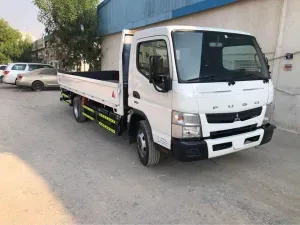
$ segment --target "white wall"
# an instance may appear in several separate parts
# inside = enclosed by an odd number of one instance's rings
[[[276,87],[275,104],[276,102],[275,109],[274,120],[277,125],[282,128],[300,133],[300,53],[296,53],[293,60],[287,60],[283,57],[278,58],[279,67],[277,71],[274,71],[274,79]],[[283,35],[282,46],[278,46],[279,52],[279,56],[283,56],[287,53],[294,53],[300,51],[300,4],[300,0],[287,0],[286,18],[283,18],[284,26]],[[284,64],[292,64],[292,71],[284,71]]]
[[[119,33],[115,34],[109,35],[103,38],[101,48],[102,53],[101,64],[101,69],[104,70],[119,70],[119,55],[120,49],[121,33]]]
[[[156,26],[173,25],[207,26],[220,28],[240,30],[251,33],[256,36],[258,40],[263,47],[264,52],[269,53],[273,56],[275,52],[279,20],[280,20],[281,0],[255,0],[245,1],[245,0],[238,3],[228,5],[223,7],[217,8],[202,12],[172,20],[167,21],[141,28],[138,29],[143,29]],[[105,36],[102,43],[103,65],[102,69],[118,69],[117,62],[112,62],[119,59],[116,58],[116,52],[119,52],[119,44],[121,33]]]
[[[269,59],[274,58],[277,47],[277,44],[282,12],[283,0],[242,0],[236,3],[187,16],[173,20],[171,20],[138,29],[141,29],[157,26],[170,25],[182,25],[205,26],[246,31],[254,35],[257,39]],[[283,67],[286,61],[281,58],[279,68],[271,75],[279,79],[276,88],[281,91],[276,91],[276,111],[274,116],[274,120],[279,126],[289,130],[300,132],[300,54],[296,54],[293,61],[287,63],[293,63],[293,72],[284,72]],[[300,51],[300,0],[288,0],[287,15],[284,32],[283,45],[280,49],[283,56],[286,53]],[[104,37],[102,45],[102,69],[107,70],[118,70],[119,42],[122,34],[118,33]],[[272,71],[274,60],[270,60]],[[292,93],[283,93],[288,91]]]

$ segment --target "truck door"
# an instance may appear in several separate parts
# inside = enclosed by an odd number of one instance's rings
[[[144,38],[136,40],[133,42],[130,65],[129,86],[129,106],[141,112],[146,116],[151,127],[154,142],[168,149],[171,149],[171,135],[172,91],[165,93],[163,93],[156,91],[152,83],[149,83],[150,61],[150,56],[161,56],[163,59],[163,68],[172,78],[172,66],[169,40],[167,36],[156,36],[154,37]]]
[[[121,111],[122,115],[124,114],[124,110],[128,105],[128,78],[130,62],[130,58],[131,46],[133,38],[135,31],[131,30],[123,30],[122,35],[120,50],[120,54],[119,58],[122,59],[119,61],[119,65],[120,71],[119,69],[120,79],[119,77],[123,95],[120,100],[120,106],[122,107]]]

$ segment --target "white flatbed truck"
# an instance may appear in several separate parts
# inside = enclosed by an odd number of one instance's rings
[[[74,116],[77,122],[83,122],[87,120],[96,121],[99,125],[115,135],[121,135],[127,129],[130,143],[137,142],[137,150],[141,163],[146,166],[152,166],[158,163],[162,152],[171,154],[181,160],[195,160],[212,158],[255,147],[269,142],[272,138],[275,126],[269,123],[273,112],[273,87],[268,67],[268,63],[254,37],[246,32],[209,28],[184,26],[164,26],[138,31],[124,30],[120,42],[119,64],[119,71],[106,71],[66,74],[58,73],[58,80],[62,93],[61,100],[73,107]]]

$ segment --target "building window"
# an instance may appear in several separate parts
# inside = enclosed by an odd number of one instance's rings
[[[165,70],[167,75],[169,72],[169,65],[168,54],[167,45],[165,41],[163,40],[156,40],[154,41],[143,42],[138,45],[138,52],[137,67],[140,73],[141,73],[145,76],[148,77],[150,72],[150,56],[160,56],[163,58],[163,62],[164,72]]]

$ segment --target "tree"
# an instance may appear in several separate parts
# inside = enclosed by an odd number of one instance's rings
[[[24,62],[31,62],[32,58],[32,41],[31,36],[30,38],[27,34],[26,37],[22,39],[21,46],[21,53],[18,57],[17,61]]]
[[[33,2],[39,9],[39,13],[38,17],[40,22],[44,24],[46,28],[46,33],[54,36],[57,47],[61,49],[65,57],[64,62],[65,66],[73,66],[77,64],[82,60],[86,60],[92,68],[99,69],[100,62],[99,59],[101,54],[100,49],[100,40],[97,34],[97,6],[100,0],[33,0]]]
[[[24,38],[23,37],[21,33],[17,30],[13,29],[4,19],[0,19],[0,64],[6,64],[13,61],[30,61],[31,59],[31,54],[32,40],[28,36]]]

